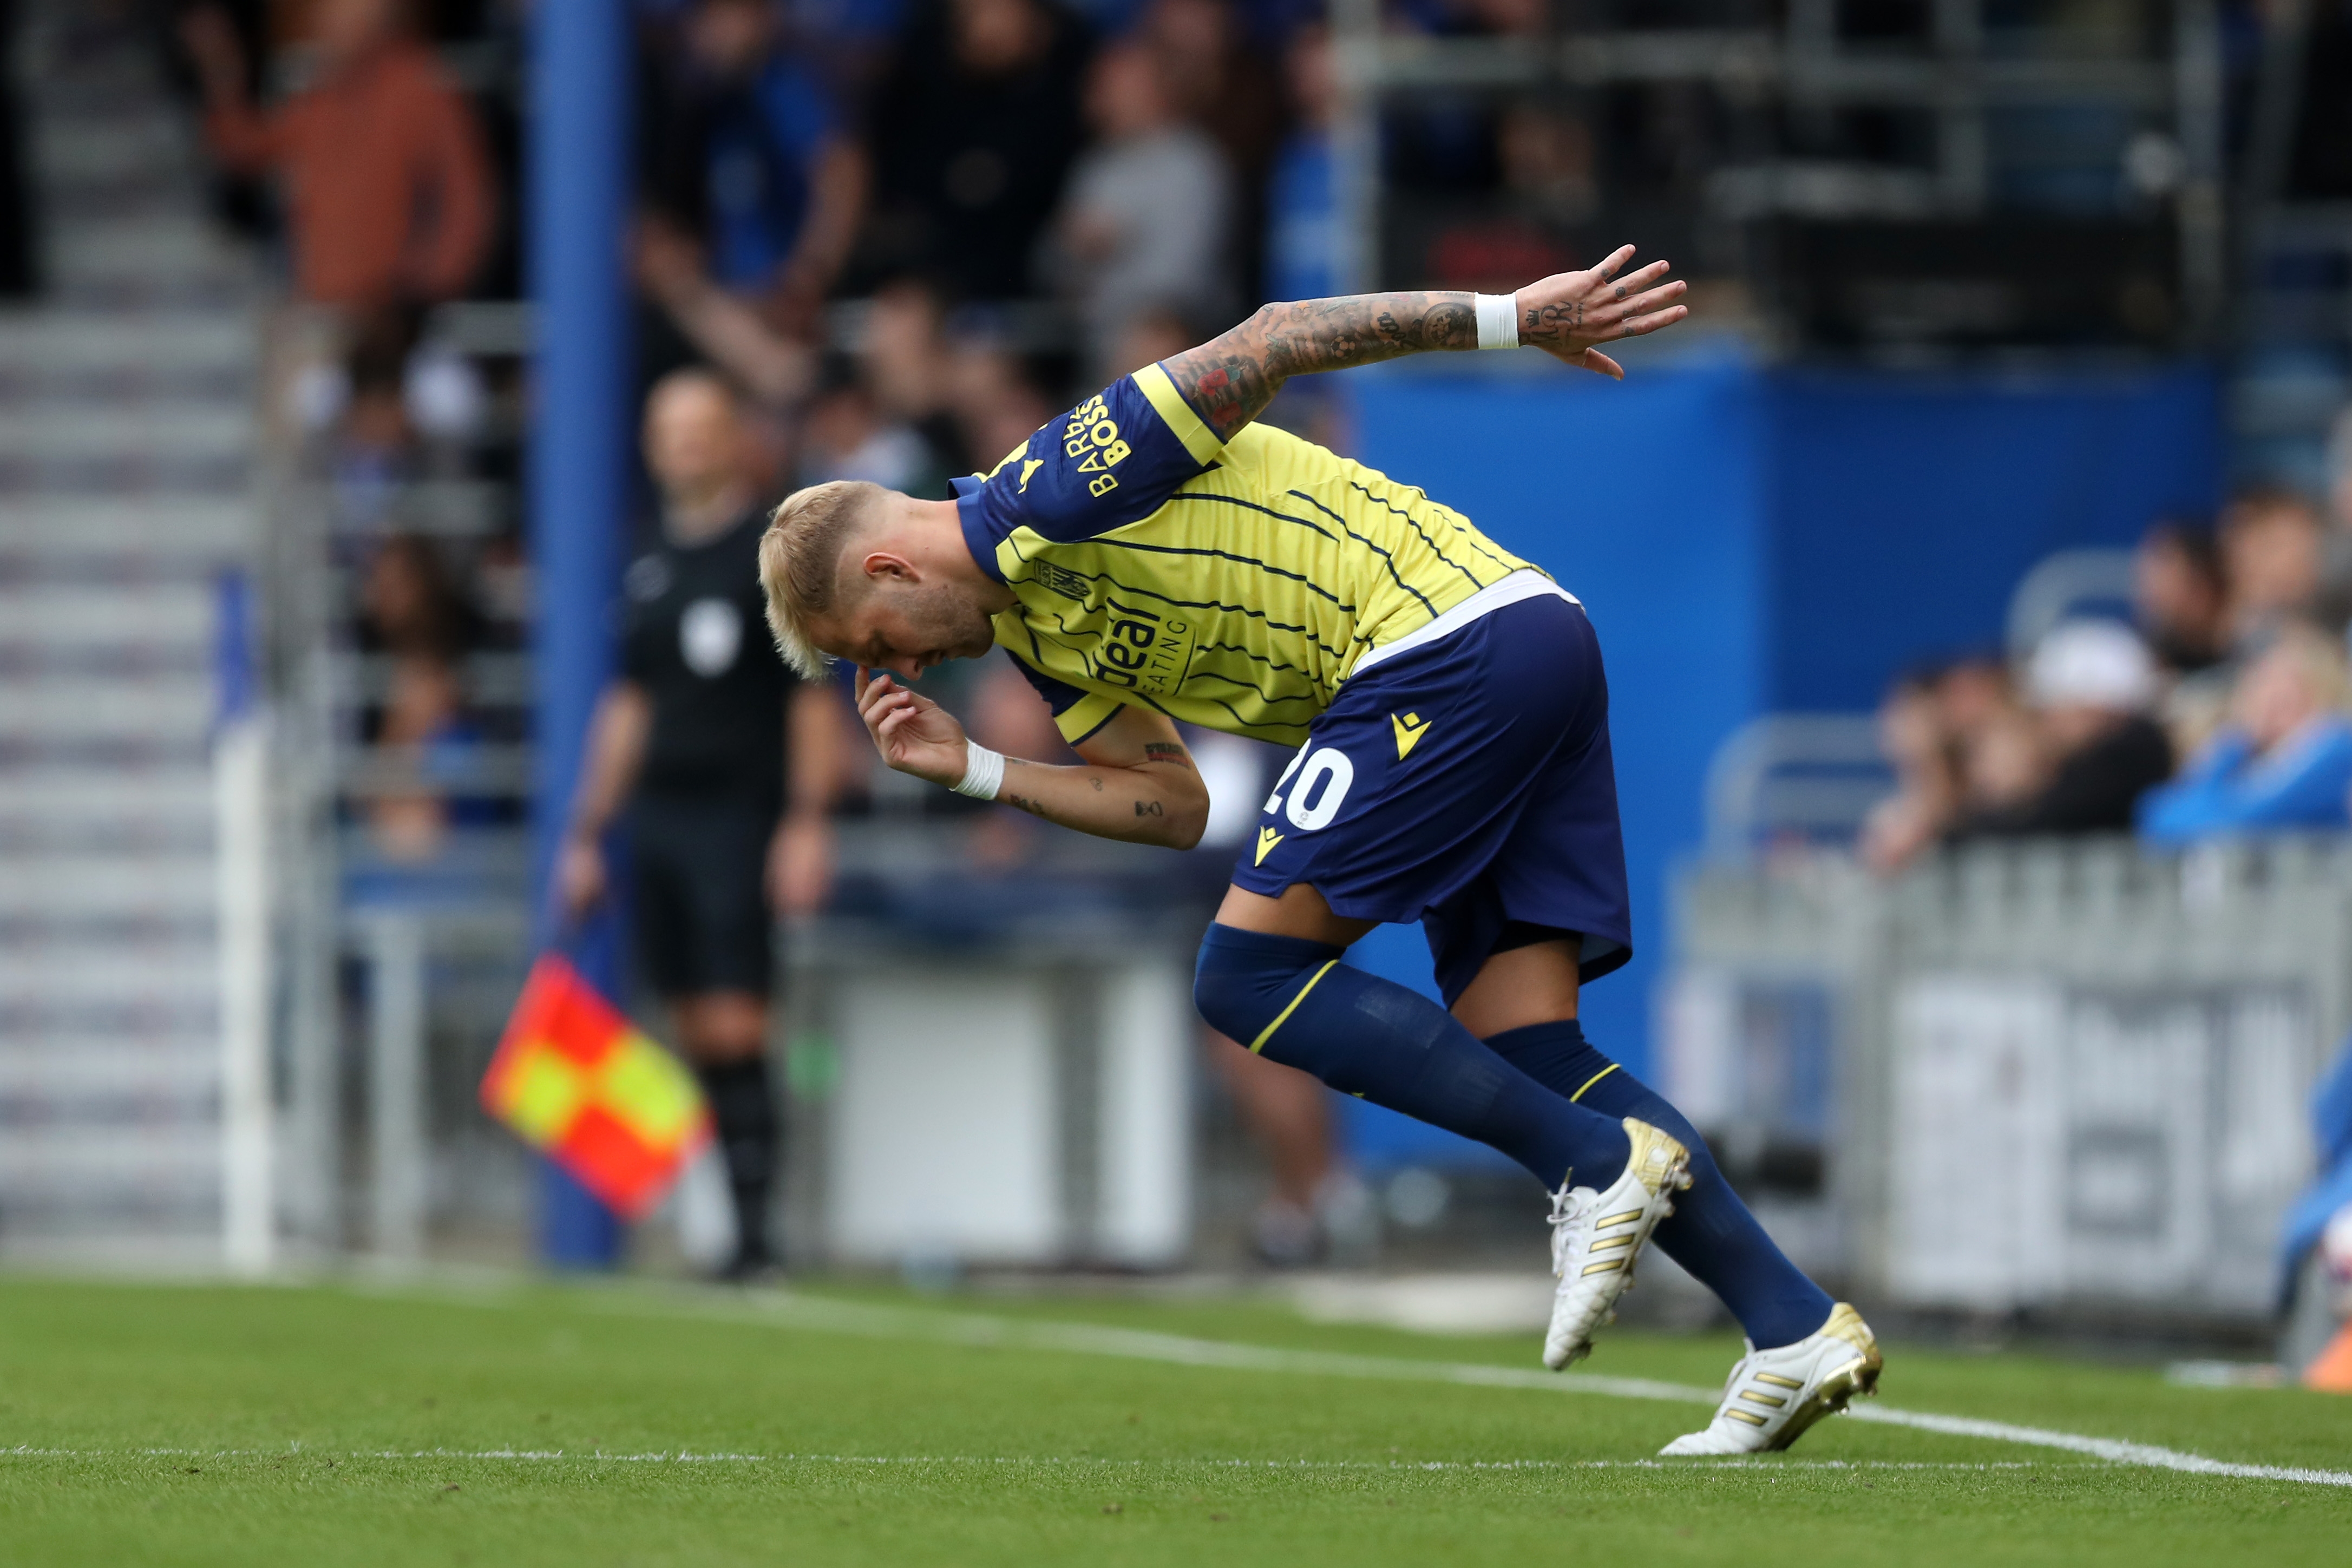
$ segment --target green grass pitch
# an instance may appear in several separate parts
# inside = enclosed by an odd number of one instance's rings
[[[2352,1487],[2152,1469],[2053,1449],[1840,1419],[1819,1426],[1791,1455],[1734,1464],[1645,1461],[1704,1406],[1525,1386],[1416,1381],[1425,1363],[1531,1369],[1533,1336],[1448,1339],[1309,1324],[1263,1301],[932,1299],[841,1289],[771,1298],[636,1287],[394,1290],[133,1286],[19,1279],[0,1281],[0,1562],[11,1564],[1182,1564],[1868,1563],[2352,1563]],[[2168,1387],[2155,1372],[2011,1355],[1936,1354],[1890,1345],[1884,1405],[2147,1443],[2242,1464],[2352,1470],[2352,1401],[2289,1391]],[[1735,1343],[1610,1333],[1585,1375],[1717,1384]],[[1245,1364],[1184,1364],[1202,1339],[1290,1351]]]

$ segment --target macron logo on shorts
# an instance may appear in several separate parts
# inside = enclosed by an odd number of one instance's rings
[[[1417,743],[1429,730],[1432,721],[1423,720],[1417,713],[1409,713],[1401,716],[1391,714],[1399,760],[1403,760]]]

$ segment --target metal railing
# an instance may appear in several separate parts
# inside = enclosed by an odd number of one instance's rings
[[[345,925],[345,948],[363,966],[367,1246],[377,1258],[409,1262],[423,1257],[435,1207],[435,1170],[447,1167],[444,1138],[436,1138],[436,1105],[465,1100],[496,1043],[506,1004],[521,981],[528,924],[520,912],[480,909],[434,912],[370,909],[354,912]],[[467,961],[488,970],[490,983],[469,999],[464,988],[432,984],[435,967]],[[445,1036],[453,1034],[460,1071],[435,1073],[433,1061],[436,1021]],[[510,1148],[511,1187],[520,1195],[529,1156]]]
[[[1598,27],[1561,22],[1541,36],[1434,38],[1389,31],[1381,0],[1334,0],[1331,14],[1339,96],[1333,132],[1345,287],[1379,287],[1384,197],[1379,122],[1386,102],[1412,92],[1550,92],[1674,82],[1708,89],[1736,115],[1762,110],[1814,123],[1839,110],[1927,111],[1932,120],[1931,166],[1914,180],[1894,164],[1851,162],[1810,166],[1751,138],[1741,160],[1707,186],[1728,219],[1773,212],[1841,217],[1981,216],[1994,198],[1997,118],[2006,110],[2078,106],[2102,111],[2131,142],[2112,148],[2117,164],[2142,168],[2178,238],[2181,290],[2193,340],[2218,327],[2226,303],[2221,37],[2212,0],[2178,0],[2149,25],[2078,28],[1990,25],[1983,0],[1937,0],[1908,49],[1843,38],[1833,0],[1792,0],[1780,26]]]
[[[285,413],[296,376],[335,357],[339,331],[330,316],[285,305],[269,316],[264,337],[266,535],[258,585],[272,722],[270,769],[274,927],[278,934],[274,1073],[280,1109],[278,1224],[294,1252],[341,1252],[357,1245],[396,1259],[418,1255],[453,1154],[444,1103],[464,1086],[437,1082],[423,1063],[447,1040],[478,1069],[521,977],[526,846],[519,805],[529,791],[530,755],[519,717],[530,701],[530,655],[489,649],[462,659],[457,671],[469,720],[489,713],[514,720],[446,747],[393,747],[363,741],[362,714],[384,706],[394,678],[389,659],[356,648],[354,565],[384,537],[408,533],[463,551],[511,526],[513,486],[488,479],[427,476],[384,485],[358,504],[325,479],[315,440]],[[459,805],[438,855],[420,862],[378,850],[362,824],[373,801],[431,795]],[[508,307],[459,307],[437,312],[427,332],[447,350],[489,359],[517,350],[528,314]],[[503,974],[497,984],[445,983],[464,967]],[[488,444],[512,440],[512,431],[491,430]]]

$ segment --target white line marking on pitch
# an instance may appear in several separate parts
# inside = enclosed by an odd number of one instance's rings
[[[702,1316],[731,1322],[772,1322],[792,1327],[887,1339],[929,1339],[961,1344],[1051,1351],[1228,1369],[1503,1387],[1714,1406],[1720,1391],[1656,1381],[1366,1355],[1284,1349],[1067,1322],[1034,1321],[851,1303],[781,1292],[753,1311],[628,1301],[617,1296],[585,1298],[606,1311]],[[2152,1445],[1968,1417],[1944,1416],[1857,1403],[1851,1413],[1861,1420],[1952,1436],[2066,1450],[2120,1464],[2239,1479],[2352,1487],[2352,1471],[2234,1463]]]
[[[351,1450],[347,1451],[151,1448],[130,1449],[80,1449],[19,1446],[0,1449],[0,1458],[326,1458],[339,1460],[444,1460],[600,1463],[766,1463],[854,1466],[973,1466],[1148,1469],[1202,1469],[1414,1472],[1681,1469],[1656,1459],[1389,1460],[1385,1461],[1258,1459],[1237,1458],[1112,1458],[1084,1456],[917,1456],[668,1451],[629,1452],[499,1449]],[[1831,1470],[1981,1471],[2035,1469],[2035,1462],[1928,1462],[1877,1460],[1759,1460],[1732,1458],[1709,1463],[1704,1468]]]

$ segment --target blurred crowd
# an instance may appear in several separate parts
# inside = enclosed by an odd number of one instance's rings
[[[2231,835],[2352,827],[2352,671],[2347,671],[2347,626],[2352,624],[2352,412],[2347,412],[2331,442],[2326,496],[2262,486],[2237,493],[2210,528],[2179,519],[2158,522],[2141,539],[2133,558],[2131,619],[2067,618],[2048,631],[2018,667],[1998,655],[1964,657],[1904,674],[1889,692],[1880,715],[1883,748],[1896,770],[1897,787],[1865,822],[1861,850],[1875,869],[1895,871],[1937,845],[1986,837],[2134,831],[2150,844],[2178,846]]]
[[[1329,73],[1319,3],[1157,0],[642,0],[635,8],[635,202],[628,239],[640,398],[682,369],[715,370],[739,395],[751,487],[772,497],[800,485],[848,476],[941,496],[949,476],[991,465],[1078,391],[1192,345],[1266,295],[1328,292],[1333,227],[1326,130]],[[378,793],[363,807],[378,852],[414,863],[441,852],[451,827],[496,814],[458,788],[470,755],[518,727],[469,700],[468,660],[521,646],[528,578],[517,517],[483,528],[420,524],[413,498],[436,480],[509,485],[518,475],[527,384],[521,368],[452,343],[446,304],[517,296],[525,12],[514,0],[195,0],[157,7],[159,37],[204,124],[220,214],[271,247],[313,329],[281,372],[283,417],[331,502],[339,552],[352,582],[349,644],[377,660],[357,739],[407,758],[417,789]],[[943,695],[999,744],[1052,756],[1059,743],[992,670]],[[1331,404],[1301,398],[1281,415],[1333,436]],[[640,533],[661,513],[661,476],[640,472]],[[982,841],[982,857],[1003,860],[1018,846]]]
[[[625,601],[632,626],[646,615],[651,568],[681,580],[786,490],[841,477],[941,497],[950,476],[990,467],[1076,394],[1202,340],[1264,300],[1335,291],[1329,50],[1317,0],[643,0],[635,5],[634,200],[626,246],[643,439]],[[398,897],[468,857],[465,829],[520,825],[516,786],[501,800],[479,763],[529,736],[520,694],[491,703],[479,672],[527,646],[528,562],[513,498],[529,404],[523,360],[467,340],[466,302],[519,298],[525,5],[519,0],[198,0],[161,5],[162,32],[214,158],[216,209],[274,252],[306,329],[277,368],[278,415],[331,514],[332,550],[351,590],[343,642],[369,672],[351,736],[389,776],[347,800],[349,894]],[[861,736],[817,746],[794,708],[793,789],[843,817],[930,818],[948,846],[920,901],[796,845],[789,810],[767,853],[770,908],[972,926],[974,941],[1009,904],[1099,920],[1117,895],[1072,875],[1040,876],[1041,825],[877,768]],[[1236,1122],[1268,1149],[1272,1191],[1252,1227],[1256,1251],[1282,1263],[1325,1256],[1364,1230],[1365,1191],[1339,1161],[1321,1087],[1216,1038],[1204,1042]],[[740,1072],[766,1034],[751,957],[725,974],[644,963],[698,1071]],[[1034,691],[1002,659],[933,672],[924,686],[992,748],[1051,761],[1068,753]],[[1211,898],[1265,782],[1260,747],[1202,734],[1189,737],[1221,808],[1181,896]],[[1476,184],[1509,128],[1483,110],[1417,131],[1419,178]],[[662,878],[647,814],[662,764],[663,681],[634,650],[621,693],[656,709],[632,813],[639,904]],[[630,790],[619,764],[567,839],[565,899],[583,909],[602,888],[601,837]],[[1543,13],[1525,0],[1417,0],[1402,24],[1450,31],[1527,31]],[[751,1154],[767,1091],[711,1082],[713,1103],[743,1102],[740,1257],[753,1260],[769,1164]],[[1303,388],[1270,416],[1327,441],[1344,440],[1339,404]],[[739,854],[685,854],[677,875],[716,885],[718,862],[763,859],[749,828]],[[420,503],[471,488],[506,497],[486,519]],[[1161,873],[1150,901],[1164,918],[1172,882]],[[1466,266],[1514,266],[1471,246]],[[765,932],[749,905],[735,925]]]
[[[1317,0],[636,0],[634,214],[628,245],[641,392],[681,368],[711,367],[740,392],[759,491],[850,476],[925,495],[1009,450],[1073,394],[1198,341],[1261,299],[1322,295],[1335,288],[1330,48]],[[435,306],[517,292],[523,0],[191,0],[163,8],[187,89],[201,102],[225,213],[278,238],[292,288],[341,322],[333,352],[293,379],[292,418],[312,434],[344,517],[361,521],[362,639],[398,644],[394,693],[369,725],[427,747],[470,733],[454,662],[520,634],[491,603],[519,574],[520,543],[399,536],[385,499],[420,477],[499,477],[499,410],[522,397],[436,338]],[[2333,498],[2249,491],[2211,528],[2167,523],[2140,549],[2137,628],[2062,626],[2022,668],[1976,657],[1906,676],[1887,701],[1886,735],[1903,782],[1864,836],[1870,859],[1894,867],[1935,843],[1982,834],[2123,830],[2170,840],[2251,826],[2339,821],[2342,789],[2326,789],[2341,681],[2330,673],[2352,597],[2352,507],[2340,482]],[[1423,258],[1433,283],[1492,287],[1572,261],[1548,238],[1593,211],[1598,188],[1664,144],[1632,121],[1603,135],[1559,104],[1433,94],[1392,110],[1383,125],[1385,177],[1399,210],[1476,193],[1480,214],[1440,228]],[[1537,35],[1550,24],[1544,0],[1411,0],[1386,7],[1390,26],[1434,34]],[[481,602],[431,616],[432,636],[399,632],[371,605],[409,577]],[[1287,392],[1269,417],[1344,446],[1333,389],[1307,382]],[[1018,694],[949,694],[979,718],[1019,709]],[[394,801],[388,841],[425,846],[417,812]]]
[[[691,361],[719,367],[760,405],[779,482],[857,474],[919,486],[1001,455],[1039,410],[1212,333],[1259,301],[1332,293],[1336,226],[1328,137],[1332,75],[1322,0],[636,0],[634,208],[628,255],[638,302],[640,386]],[[357,338],[416,337],[422,307],[520,292],[518,207],[527,6],[522,0],[163,0],[168,48],[205,120],[225,215],[278,243],[294,290],[348,317]],[[1391,114],[1386,162],[1399,192],[1500,198],[1496,223],[1467,222],[1437,236],[1426,260],[1435,284],[1499,287],[1574,259],[1510,228],[1509,214],[1581,214],[1595,202],[1594,137],[1583,122],[1539,106],[1440,97]],[[1391,7],[1391,26],[1434,34],[1534,35],[1549,25],[1544,0],[1411,0]],[[1329,410],[1307,403],[1289,417],[1328,421]],[[445,398],[444,430],[468,413]]]

